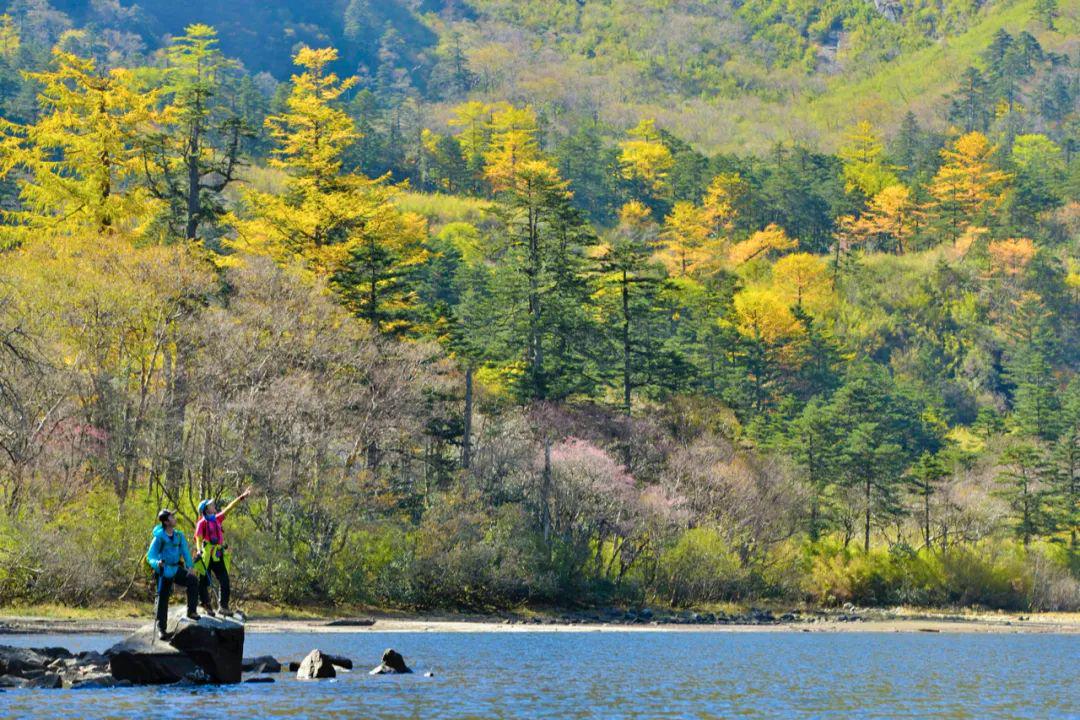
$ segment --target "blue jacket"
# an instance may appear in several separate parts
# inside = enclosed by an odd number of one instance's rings
[[[162,575],[166,578],[172,578],[183,561],[187,568],[193,565],[192,559],[186,539],[183,533],[175,528],[171,537],[167,534],[162,526],[158,525],[153,532],[153,536],[146,557],[147,561],[156,573],[158,569],[158,562],[163,560],[164,566]]]

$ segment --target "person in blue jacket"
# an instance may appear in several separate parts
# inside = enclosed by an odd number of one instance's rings
[[[198,596],[198,580],[195,574],[187,571],[194,565],[185,536],[176,528],[177,522],[175,515],[171,510],[163,509],[158,515],[159,525],[154,528],[153,535],[146,557],[147,561],[155,573],[156,585],[155,609],[158,639],[168,639],[167,626],[168,604],[173,585],[178,584],[185,587],[187,592],[187,617],[197,621],[199,617],[196,611]]]

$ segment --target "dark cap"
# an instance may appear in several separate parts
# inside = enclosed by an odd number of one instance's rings
[[[167,509],[163,509],[158,513],[157,518],[160,523],[164,523],[168,518],[170,516],[174,514],[171,510]]]

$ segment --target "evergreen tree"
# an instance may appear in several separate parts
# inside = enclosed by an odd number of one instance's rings
[[[505,241],[492,285],[503,312],[513,316],[507,329],[512,338],[506,347],[515,349],[523,370],[515,388],[522,399],[555,399],[578,393],[590,394],[598,379],[592,354],[594,329],[588,313],[589,305],[584,263],[584,248],[593,242],[578,212],[572,208],[566,181],[560,178],[556,169],[536,151],[535,124],[527,121],[527,116],[519,112],[496,116],[485,172],[499,192],[497,211],[505,229]]]
[[[302,48],[294,60],[304,71],[294,77],[285,113],[267,118],[266,125],[277,144],[271,164],[288,173],[284,193],[277,194],[252,190],[244,195],[251,216],[235,220],[238,238],[232,243],[237,249],[270,256],[283,264],[299,260],[315,271],[329,276],[355,312],[381,330],[402,330],[403,314],[410,301],[409,270],[424,259],[425,225],[421,219],[401,212],[389,201],[395,190],[382,179],[371,179],[357,173],[342,173],[344,153],[359,137],[351,118],[336,103],[355,80],[341,80],[325,68],[338,57],[336,50]]]
[[[847,487],[861,495],[863,521],[864,551],[869,551],[872,520],[895,517],[903,511],[898,500],[902,475],[909,464],[924,451],[937,451],[938,440],[933,431],[925,425],[921,409],[916,401],[896,388],[886,371],[871,364],[864,363],[855,366],[831,401],[831,414],[839,420],[838,470]]]
[[[1014,532],[1027,547],[1033,538],[1047,529],[1048,516],[1046,510],[1051,469],[1042,447],[1032,442],[1016,441],[1006,449],[998,462],[1002,469],[997,478],[998,487],[994,492],[1007,503],[1011,514]]]
[[[596,273],[593,297],[600,314],[600,322],[612,353],[620,362],[607,364],[620,379],[622,409],[627,416],[631,413],[633,391],[639,387],[662,382],[664,353],[661,342],[664,336],[659,331],[657,293],[663,278],[663,269],[651,259],[657,230],[649,215],[649,210],[641,203],[632,201],[621,209],[619,223],[593,251]]]
[[[227,75],[235,67],[217,49],[218,40],[214,29],[205,25],[190,25],[184,35],[174,38],[165,54],[167,64],[163,72],[163,90],[167,103],[162,111],[157,131],[145,138],[142,149],[147,183],[151,193],[169,206],[168,220],[171,236],[194,240],[200,237],[200,226],[214,222],[226,213],[222,193],[236,178],[241,165],[242,139],[249,131],[225,94],[236,89],[228,84]]]

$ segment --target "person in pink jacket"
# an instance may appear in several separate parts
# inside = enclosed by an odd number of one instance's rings
[[[222,523],[225,518],[237,505],[251,494],[251,488],[249,488],[218,512],[215,499],[207,499],[200,502],[198,509],[200,516],[195,529],[195,536],[197,552],[200,557],[199,597],[205,613],[212,616],[216,615],[210,606],[209,586],[211,573],[217,578],[220,588],[218,612],[227,615],[231,614],[229,603],[230,596],[229,563],[226,554],[228,547],[224,541]]]

